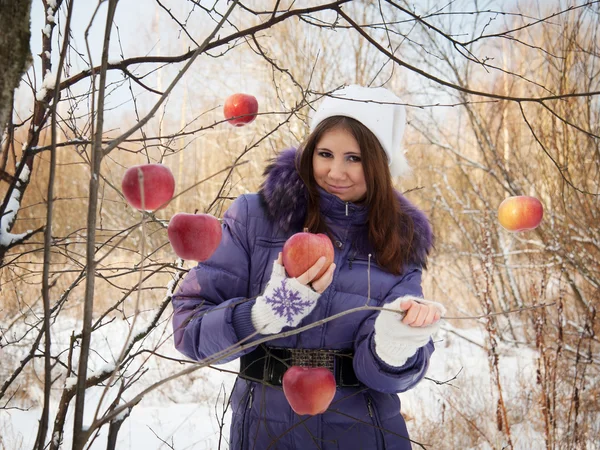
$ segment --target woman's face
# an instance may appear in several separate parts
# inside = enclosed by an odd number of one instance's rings
[[[342,128],[334,128],[324,133],[316,145],[313,155],[313,171],[316,182],[324,190],[347,202],[357,202],[365,198],[367,189],[361,159],[361,150],[357,141],[350,132]]]

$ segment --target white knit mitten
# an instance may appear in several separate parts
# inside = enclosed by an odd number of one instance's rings
[[[390,366],[399,367],[405,364],[407,360],[415,354],[419,348],[425,346],[428,342],[430,338],[439,328],[441,320],[431,325],[424,327],[414,327],[402,323],[406,313],[397,313],[389,311],[381,311],[375,321],[374,328],[375,331],[374,336],[375,350],[379,358]],[[407,296],[398,298],[383,307],[387,309],[400,311],[400,306],[404,301],[412,300],[420,304],[433,305],[439,309],[441,318],[445,315],[446,311],[445,307],[439,303],[412,296]]]
[[[288,278],[282,265],[275,261],[270,279],[263,294],[257,298],[251,312],[252,324],[260,334],[278,334],[284,326],[296,327],[302,319],[312,312],[320,295],[309,287],[300,283],[296,278]]]

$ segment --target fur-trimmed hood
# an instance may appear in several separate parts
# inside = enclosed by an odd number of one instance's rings
[[[269,216],[273,220],[284,230],[288,230],[294,227],[301,227],[307,212],[308,196],[307,188],[297,172],[295,163],[297,150],[293,148],[282,151],[268,166],[264,171],[265,179],[260,188],[259,193]],[[400,193],[396,191],[396,195],[401,208],[406,213],[413,219],[415,233],[410,262],[422,267],[426,266],[427,257],[433,246],[434,238],[431,226],[425,214],[415,206]]]

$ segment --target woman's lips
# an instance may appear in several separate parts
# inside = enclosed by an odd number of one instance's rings
[[[329,189],[333,192],[338,192],[338,193],[347,191],[350,187],[338,186],[336,186],[328,184]]]

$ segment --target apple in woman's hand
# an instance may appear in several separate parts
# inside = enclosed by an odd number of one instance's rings
[[[230,124],[238,127],[243,126],[255,120],[258,109],[258,103],[256,98],[251,95],[240,93],[236,93],[227,98],[224,105],[224,115]]]
[[[335,379],[331,371],[323,367],[310,367],[292,366],[285,372],[282,382],[283,392],[291,407],[298,415],[313,415],[320,414],[326,411],[334,398],[336,390],[336,384]]]
[[[217,218],[209,214],[197,214],[179,213],[171,218],[167,230],[169,240],[174,251],[181,259],[201,262],[207,260],[219,246],[222,235],[222,230],[221,225]]]
[[[315,234],[306,231],[293,234],[285,243],[282,252],[282,258],[283,264],[289,276],[295,278],[301,275],[314,265],[322,255],[326,258],[325,263],[320,271],[313,279],[318,280],[327,270],[334,260],[334,250],[333,245],[329,237],[323,233]]]
[[[125,173],[122,180],[122,192],[127,202],[133,207],[139,210],[153,211],[165,205],[172,199],[175,188],[175,181],[171,170],[167,167],[161,164],[144,164],[130,167]],[[142,206],[142,191],[144,197]],[[143,191],[139,188],[143,185]]]
[[[540,223],[543,217],[543,207],[541,203],[537,198],[529,196],[513,196],[505,199],[500,205],[498,209],[498,218],[500,225],[508,231],[517,232],[535,229]]]

